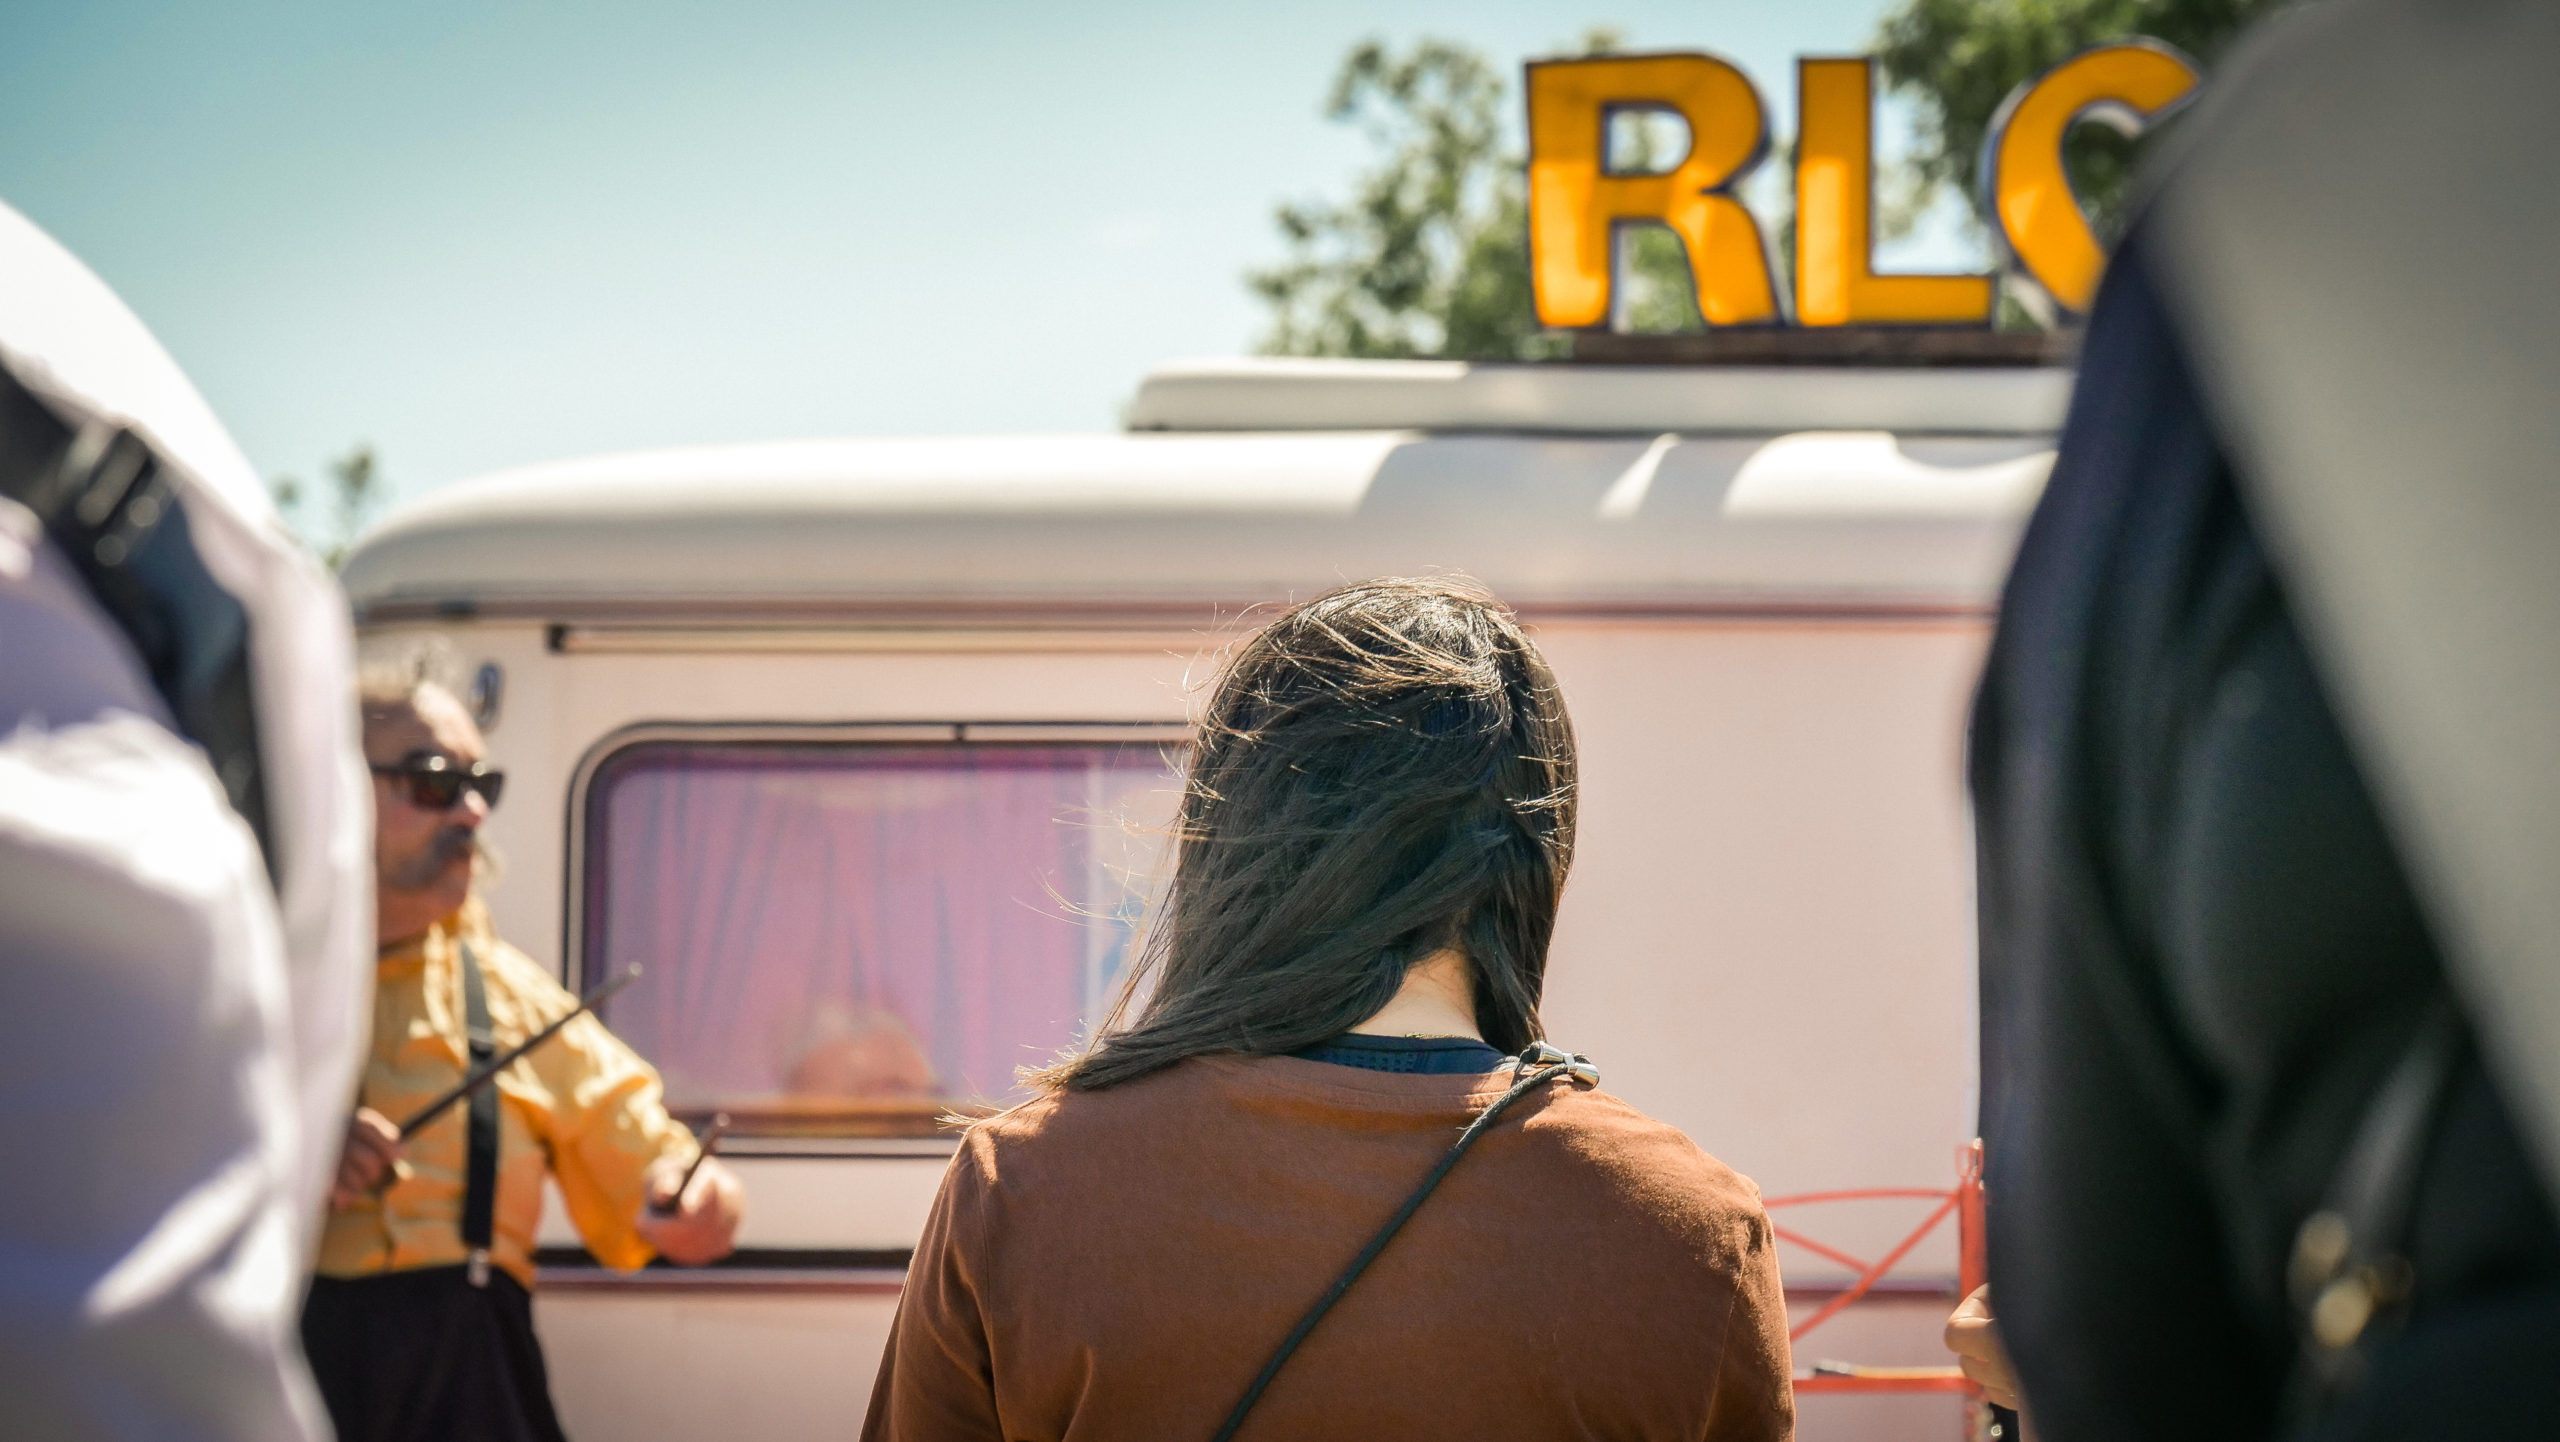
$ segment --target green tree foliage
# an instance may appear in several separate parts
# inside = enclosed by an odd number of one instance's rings
[[[2289,0],[1907,0],[1883,21],[1875,53],[1890,86],[1918,101],[1919,142],[1913,161],[1925,191],[1952,184],[1968,201],[1978,218],[1989,221],[1979,175],[1984,143],[1994,113],[2015,88],[2087,48],[2139,35],[2173,44],[2209,68],[2241,31]],[[2081,125],[2066,139],[2065,164],[2084,208],[2103,237],[2113,240],[2126,220],[2137,146],[2103,125]]]
[[[1400,57],[1374,39],[1352,49],[1336,76],[1323,109],[1328,120],[1358,125],[1385,155],[1382,164],[1358,177],[1348,201],[1282,204],[1274,217],[1291,253],[1282,265],[1249,274],[1248,283],[1276,312],[1262,349],[1279,354],[1399,357],[1445,354],[1515,355],[1535,340],[1517,322],[1529,304],[1523,185],[1508,175],[1501,112],[1507,86],[1482,55],[1454,43],[1426,39]]]
[[[1347,201],[1283,204],[1275,217],[1290,254],[1282,264],[1247,274],[1247,283],[1275,312],[1261,347],[1266,354],[1533,360],[1562,353],[1565,337],[1538,326],[1530,289],[1524,163],[1509,126],[1511,86],[1481,53],[1447,40],[1424,39],[1400,55],[1374,39],[1353,48],[1335,77],[1323,110],[1329,120],[1359,126],[1382,153],[1379,165],[1357,177]],[[1700,324],[1677,237],[1657,227],[1635,235],[1626,316],[1635,329],[1696,329]],[[1595,30],[1583,41],[1582,53],[1608,53],[1617,37]],[[1630,157],[1641,168],[1651,152]]]
[[[327,464],[328,494],[324,516],[322,503],[295,476],[278,476],[270,484],[279,511],[293,529],[333,571],[341,565],[349,547],[384,499],[376,452],[369,443],[361,443]]]

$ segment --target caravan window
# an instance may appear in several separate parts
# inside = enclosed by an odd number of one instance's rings
[[[603,763],[587,790],[582,958],[590,980],[639,964],[646,976],[611,1002],[610,1025],[661,1070],[670,1106],[692,1115],[725,1108],[743,1131],[866,1134],[929,1131],[937,1114],[1019,1100],[1016,1069],[1049,1061],[1103,1015],[1129,961],[1135,925],[1152,893],[1178,793],[1178,756],[1163,745],[685,743],[631,744]]]

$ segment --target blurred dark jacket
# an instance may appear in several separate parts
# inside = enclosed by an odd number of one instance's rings
[[[2119,251],[2096,307],[2056,468],[2012,573],[1973,721],[1970,765],[1980,848],[1984,1106],[1994,1298],[2038,1429],[2046,1439],[2267,1437],[2285,1431],[2283,1392],[2298,1354],[2284,1276],[2295,1233],[2327,1191],[2368,1102],[2447,983],[2437,941],[2265,553],[2228,450],[2202,405],[2187,343],[2161,297],[2155,247],[2140,227]],[[2418,1180],[2410,1252],[2418,1287],[2408,1330],[2378,1349],[2366,1383],[2322,1424],[2323,1435],[2521,1437],[2560,1428],[2560,1235],[2496,1085],[2474,1058],[2462,1064]]]

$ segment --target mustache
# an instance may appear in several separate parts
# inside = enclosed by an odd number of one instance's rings
[[[438,831],[421,860],[439,870],[473,851],[477,840],[474,827],[448,826]]]
[[[413,889],[430,885],[466,856],[474,858],[485,880],[493,876],[499,865],[499,855],[473,827],[455,825],[441,828],[408,864],[401,867],[388,879],[395,887]]]

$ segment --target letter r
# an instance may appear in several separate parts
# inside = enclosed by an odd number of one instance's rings
[[[1777,319],[1777,303],[1759,227],[1729,189],[1759,158],[1767,142],[1763,106],[1749,80],[1730,63],[1705,54],[1685,53],[1536,62],[1527,66],[1529,215],[1534,303],[1542,325],[1584,328],[1605,323],[1610,311],[1615,231],[1625,223],[1659,221],[1677,233],[1685,247],[1702,316],[1713,325],[1753,324]],[[1637,107],[1669,109],[1685,119],[1692,138],[1687,157],[1665,174],[1607,174],[1605,138],[1610,111]]]

